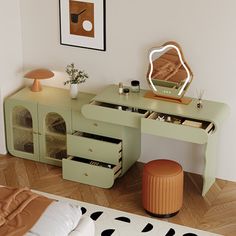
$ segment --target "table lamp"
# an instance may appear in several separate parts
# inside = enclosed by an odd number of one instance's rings
[[[55,74],[51,71],[47,69],[35,69],[37,70],[33,70],[25,74],[24,77],[30,79],[34,79],[33,86],[32,84],[31,91],[36,92],[38,92],[42,90],[40,83],[40,81],[38,80],[52,78],[54,75]]]

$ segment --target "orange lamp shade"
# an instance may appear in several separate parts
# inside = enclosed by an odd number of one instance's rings
[[[53,77],[54,75],[55,74],[51,71],[47,69],[35,69],[37,70],[33,70],[24,75],[24,77],[30,79],[34,79],[33,86],[32,84],[31,90],[34,92],[38,92],[42,90],[42,88],[40,84],[40,81],[38,80],[44,79],[48,79]]]

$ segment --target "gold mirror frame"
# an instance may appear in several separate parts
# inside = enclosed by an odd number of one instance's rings
[[[168,99],[182,103],[187,104],[192,100],[183,97],[192,81],[193,77],[192,71],[186,62],[184,58],[182,50],[180,46],[175,42],[170,41],[166,43],[159,47],[151,49],[149,56],[149,67],[147,75],[147,80],[152,92],[145,95],[147,97],[161,99]]]

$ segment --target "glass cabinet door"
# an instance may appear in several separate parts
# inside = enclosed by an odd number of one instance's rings
[[[67,139],[66,135],[71,132],[71,109],[58,109],[58,107],[51,107],[40,105],[39,108],[39,130],[40,136],[39,134],[40,146],[40,161],[46,163],[54,165],[61,166],[63,158],[67,158]]]
[[[62,116],[56,113],[52,112],[46,115],[45,124],[46,129],[45,134],[46,155],[46,157],[57,160],[62,160],[62,158],[66,158],[67,157],[66,144],[66,123]]]
[[[15,150],[17,151],[21,151],[30,153],[34,154],[33,135],[32,117],[29,110],[22,106],[15,106],[12,111],[13,131],[13,145]]]
[[[7,137],[7,146],[9,151],[12,155],[28,159],[35,160],[39,160],[38,134],[38,130],[37,109],[37,104],[25,102],[23,101],[7,100],[5,104],[6,131]]]

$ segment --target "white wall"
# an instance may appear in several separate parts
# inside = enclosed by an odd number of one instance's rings
[[[236,18],[236,0],[230,0],[225,1],[219,0],[181,0],[177,1],[169,0],[164,1],[158,0],[118,0],[107,0],[107,51],[103,52],[59,45],[59,31],[58,0],[21,0],[22,27],[23,33],[23,55],[24,65],[26,69],[38,67],[48,67],[56,71],[63,71],[67,63],[74,62],[89,73],[90,77],[87,83],[81,86],[81,90],[99,92],[105,85],[121,81],[128,82],[132,79],[140,79],[143,88],[147,88],[147,84],[144,78],[147,70],[147,53],[151,47],[159,45],[168,40],[176,40],[182,47],[186,58],[194,74],[195,78],[187,95],[196,97],[195,89],[205,89],[204,99],[218,100],[229,104],[231,108],[231,116],[225,121],[221,135],[217,160],[218,166],[217,176],[224,179],[236,180],[235,168],[236,164],[236,147],[234,143],[236,139],[236,106],[234,102],[235,90],[236,46],[235,48],[236,36],[235,26]],[[159,157],[173,158],[181,162],[186,170],[201,172],[203,167],[203,159],[199,157],[203,150],[199,146],[176,141],[143,135],[142,140],[143,153],[140,160],[145,161]],[[60,74],[55,80],[48,80],[46,84],[63,87],[63,76]]]
[[[3,111],[3,101],[6,96],[10,94],[17,89],[23,84],[23,80],[21,74],[23,66],[22,49],[21,21],[20,16],[20,5],[19,0],[13,0],[9,1],[0,1],[0,27],[1,31],[0,42],[0,65],[1,69],[0,84],[0,143],[0,153],[6,153],[5,140],[4,124]]]

